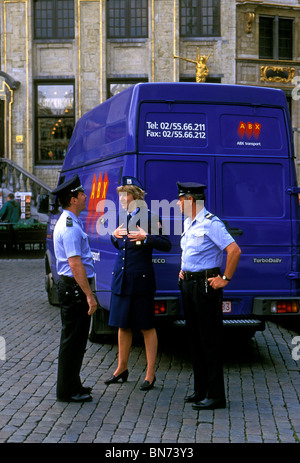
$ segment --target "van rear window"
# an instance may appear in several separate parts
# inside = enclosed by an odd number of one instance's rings
[[[256,106],[203,104],[197,103],[149,103],[145,102],[141,106],[139,132],[139,152],[164,152],[194,154],[242,155],[247,156],[257,155],[289,157],[289,148],[283,111],[277,108]]]
[[[279,162],[277,163],[264,161],[262,162],[238,162],[224,161],[220,166],[220,179],[221,185],[218,186],[222,194],[220,198],[222,205],[220,214],[224,217],[255,218],[282,218],[285,214],[285,201],[284,174],[285,170],[283,165]]]
[[[185,147],[193,146],[206,147],[208,142],[207,133],[207,119],[205,114],[201,113],[188,113],[174,112],[168,113],[164,112],[160,113],[154,113],[152,112],[147,115],[145,122],[145,129],[144,140],[147,145],[169,146],[173,146],[175,145]]]
[[[236,115],[225,114],[220,117],[221,143],[224,148],[240,148],[244,150],[281,150],[283,141],[278,117],[269,117],[258,115],[250,115],[246,114]]]

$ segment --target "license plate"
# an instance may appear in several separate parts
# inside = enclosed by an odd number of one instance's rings
[[[231,311],[231,301],[223,301],[223,303],[222,307],[223,313],[230,313]]]

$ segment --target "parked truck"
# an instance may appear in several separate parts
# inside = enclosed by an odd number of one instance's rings
[[[299,319],[299,190],[296,177],[293,142],[289,111],[284,93],[279,89],[203,83],[141,83],[133,86],[114,96],[83,115],[76,124],[60,175],[59,183],[67,179],[75,173],[79,175],[88,197],[88,207],[81,215],[85,229],[89,236],[96,269],[96,293],[102,309],[93,316],[92,333],[101,334],[109,331],[107,323],[110,304],[112,271],[116,255],[109,233],[117,222],[113,218],[118,209],[118,196],[116,191],[123,175],[133,176],[139,179],[147,193],[146,200],[149,207],[159,214],[172,242],[172,250],[168,253],[154,252],[153,257],[157,286],[155,309],[157,320],[184,325],[180,291],[177,284],[181,256],[180,243],[182,219],[176,207],[177,187],[175,182],[198,182],[206,185],[206,208],[222,220],[242,250],[241,258],[233,279],[225,288],[223,306],[224,324],[254,335],[256,330],[263,330],[266,318],[282,315]],[[53,231],[60,212],[55,207],[49,217],[45,262],[46,286],[50,302],[56,304],[56,286],[58,278],[53,247]]]

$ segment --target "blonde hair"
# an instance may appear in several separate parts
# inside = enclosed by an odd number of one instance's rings
[[[122,186],[119,186],[117,189],[117,193],[119,194],[123,192],[127,193],[132,195],[134,200],[143,200],[146,193],[146,192],[137,186],[135,185],[126,185]]]

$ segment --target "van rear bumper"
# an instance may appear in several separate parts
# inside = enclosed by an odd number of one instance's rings
[[[248,328],[253,329],[256,331],[263,331],[265,328],[265,321],[257,318],[239,318],[235,317],[229,318],[227,317],[223,319],[223,326],[226,327],[231,327]],[[172,323],[176,326],[185,326],[185,320],[177,320]]]
[[[253,328],[257,331],[263,331],[265,328],[265,321],[261,319],[249,317],[250,318],[229,318],[223,319],[223,326],[228,327],[234,327],[232,326],[244,328],[245,327],[249,328]]]

